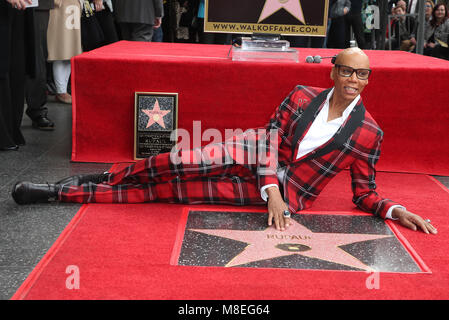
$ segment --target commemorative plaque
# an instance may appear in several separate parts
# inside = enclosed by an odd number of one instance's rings
[[[139,92],[135,92],[135,123],[134,146],[134,159],[136,160],[145,158],[157,154],[171,151],[176,142],[171,140],[171,135],[173,131],[177,129],[178,93]]]

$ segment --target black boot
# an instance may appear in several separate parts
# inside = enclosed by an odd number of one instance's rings
[[[17,182],[14,186],[12,192],[12,196],[17,204],[21,204],[44,203],[52,202],[57,200],[58,196],[58,192],[59,186],[54,184],[36,184],[29,182]]]
[[[39,116],[39,117],[32,119],[32,127],[36,129],[43,130],[48,130],[46,131],[54,130],[54,123],[49,119],[45,116]]]
[[[67,185],[79,186],[86,183],[91,182],[97,184],[99,184],[107,180],[109,174],[105,173],[101,173],[103,174],[87,174],[77,175],[65,178],[55,183],[62,186]]]

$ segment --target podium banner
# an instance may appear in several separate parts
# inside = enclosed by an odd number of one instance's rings
[[[319,36],[325,37],[327,28],[329,0],[206,0],[205,7],[205,32],[237,33],[242,34],[262,33],[288,35]]]

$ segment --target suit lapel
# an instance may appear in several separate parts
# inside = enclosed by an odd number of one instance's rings
[[[299,144],[298,142],[302,139],[307,131],[310,127],[313,122],[321,109],[321,107],[331,89],[328,89],[323,91],[314,98],[307,107],[298,121],[292,141],[292,161],[296,160],[296,156]]]
[[[348,118],[343,124],[332,138],[328,142],[321,146],[316,149],[315,152],[311,152],[300,160],[308,160],[321,157],[339,148],[348,140],[358,127],[360,127],[365,116],[365,108],[361,99],[360,99],[359,103],[355,106]]]

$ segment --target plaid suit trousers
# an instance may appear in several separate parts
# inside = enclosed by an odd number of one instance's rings
[[[237,161],[239,157],[235,151],[240,144],[246,152],[251,146],[247,143],[242,145],[234,136],[233,140],[182,152],[182,161],[178,163],[172,160],[171,153],[164,153],[141,160],[124,168],[110,174],[107,180],[102,184],[88,183],[79,186],[69,185],[62,186],[59,191],[59,200],[63,202],[94,203],[131,203],[158,202],[200,204],[213,204],[252,205],[265,204],[261,197],[257,182],[254,164]]]

